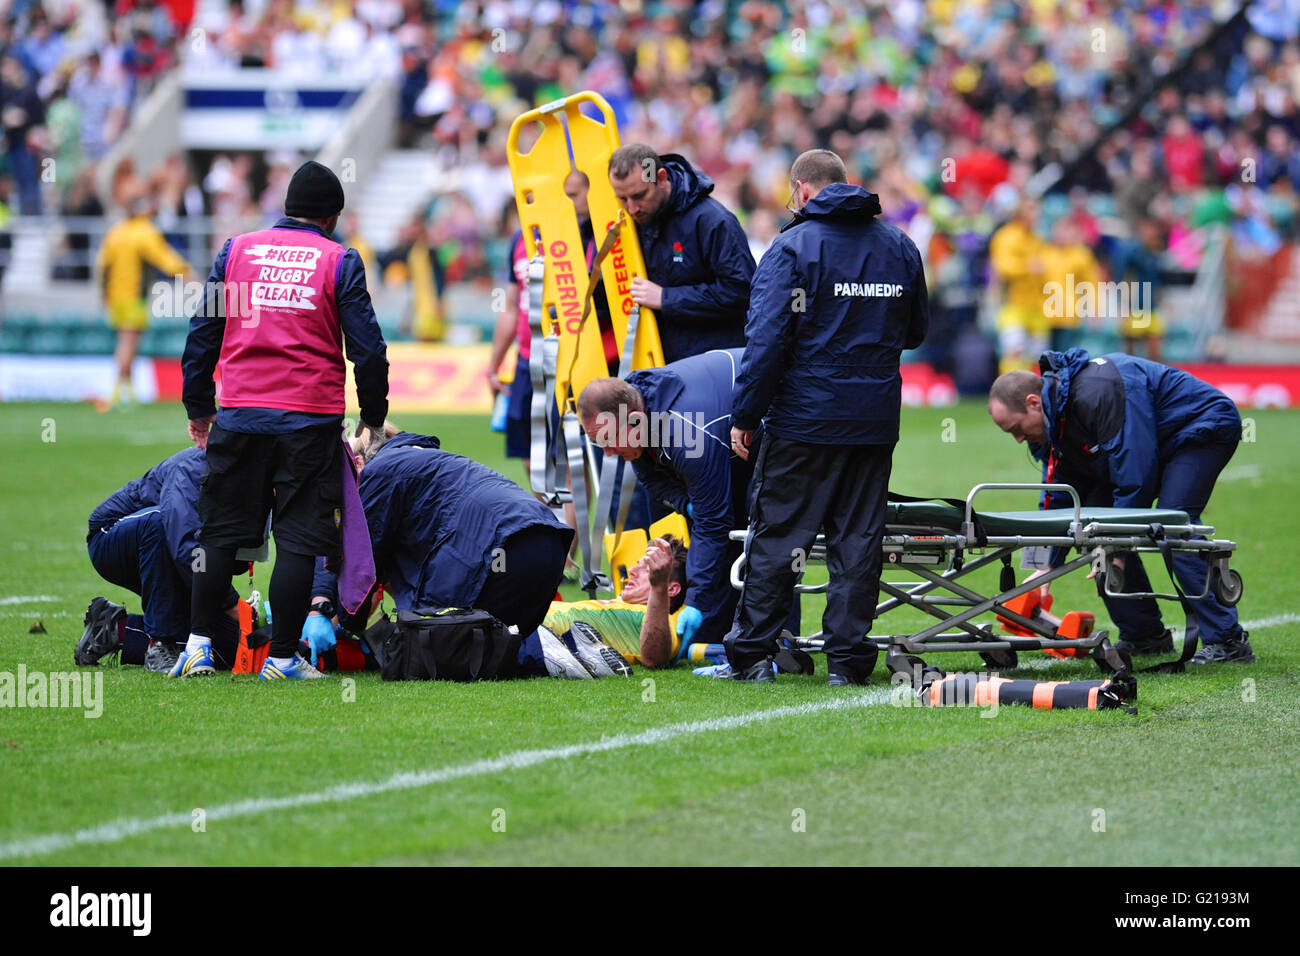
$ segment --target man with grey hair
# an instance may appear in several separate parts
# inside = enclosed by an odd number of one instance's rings
[[[791,168],[791,203],[795,216],[765,254],[755,274],[746,329],[747,345],[732,404],[732,448],[743,458],[757,452],[747,549],[748,573],[734,626],[724,642],[735,679],[769,682],[780,629],[788,614],[799,555],[806,555],[824,528],[829,581],[823,627],[830,686],[867,683],[878,654],[868,636],[877,603],[888,484],[899,427],[901,399],[900,352],[922,344],[928,321],[927,292],[919,250],[900,229],[875,218],[882,212],[877,196],[849,183],[843,161],[825,149],[800,154]],[[761,421],[767,431],[758,447],[753,438]]]
[[[744,328],[754,264],[745,234],[735,216],[710,196],[715,184],[677,153],[660,155],[647,145],[634,143],[618,148],[611,157],[608,171],[616,198],[636,224],[648,275],[631,280],[631,296],[638,304],[655,310],[666,363],[713,350],[744,346]]]

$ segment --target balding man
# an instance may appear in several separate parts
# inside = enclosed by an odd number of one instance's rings
[[[1073,485],[1085,506],[1147,508],[1158,499],[1161,507],[1185,512],[1198,524],[1220,473],[1234,453],[1242,433],[1242,421],[1233,400],[1219,390],[1184,371],[1118,352],[1093,359],[1083,348],[1063,352],[1044,351],[1039,360],[1042,376],[1026,370],[1013,370],[996,379],[989,394],[988,410],[996,426],[1020,442],[1028,442],[1035,457],[1044,464],[1044,481]],[[1189,661],[1194,664],[1256,661],[1247,633],[1241,627],[1235,607],[1226,606],[1210,588],[1205,598],[1190,604],[1203,646]],[[1172,635],[1164,625],[1154,598],[1106,598],[1106,606],[1121,635],[1116,648],[1136,656],[1172,652]],[[1173,556],[1173,568],[1185,592],[1195,595],[1204,592],[1209,568],[1204,557],[1182,551]],[[1140,559],[1132,551],[1124,555],[1124,591],[1149,593],[1152,589]],[[1048,563],[1063,564],[1064,551],[1057,549]],[[1066,505],[1070,500],[1064,495],[1049,504]]]
[[[754,430],[764,421],[767,433],[757,452],[748,541],[748,574],[733,630],[725,640],[734,678],[753,681],[774,680],[770,664],[789,608],[798,566],[824,528],[830,577],[823,627],[830,686],[867,683],[878,653],[868,636],[877,603],[888,484],[899,427],[901,399],[900,352],[922,344],[928,321],[927,293],[919,251],[901,230],[876,218],[882,209],[876,196],[848,183],[843,160],[828,150],[812,150],[797,157],[790,174],[794,217],[764,255],[754,277],[746,330],[747,344],[733,402],[731,439],[737,454],[748,458]]]
[[[735,216],[709,195],[714,187],[713,181],[676,153],[661,156],[645,144],[629,144],[616,150],[609,161],[609,176],[616,198],[636,223],[648,276],[632,279],[631,294],[636,303],[655,310],[666,363],[712,350],[744,346],[745,316],[755,267],[746,236]]]

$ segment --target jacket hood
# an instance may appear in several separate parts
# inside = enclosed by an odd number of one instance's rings
[[[1063,425],[1061,416],[1068,402],[1073,379],[1090,360],[1090,352],[1081,348],[1074,348],[1064,352],[1045,352],[1040,358],[1040,370],[1044,380],[1043,397],[1043,413],[1049,441],[1060,436],[1060,430]]]
[[[863,187],[844,183],[831,183],[820,190],[782,231],[809,219],[868,219],[879,215],[882,211],[877,194],[868,193]]]
[[[690,208],[710,195],[715,185],[711,178],[694,167],[682,155],[669,153],[661,156],[662,165],[668,172],[672,188],[666,211],[680,212]]]

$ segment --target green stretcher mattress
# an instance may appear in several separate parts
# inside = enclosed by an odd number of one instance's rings
[[[1013,536],[1060,537],[1068,536],[1074,517],[1074,508],[1002,512],[977,511],[981,526],[987,535],[995,537]],[[960,532],[964,516],[962,509],[940,501],[892,502],[887,505],[887,533]],[[1085,525],[1092,522],[1131,525],[1138,531],[1153,523],[1174,526],[1191,524],[1186,512],[1174,510],[1086,507],[1081,510],[1081,519]]]

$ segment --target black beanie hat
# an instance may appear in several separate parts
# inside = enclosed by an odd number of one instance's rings
[[[328,219],[341,212],[344,206],[344,193],[339,179],[329,168],[315,161],[307,161],[295,171],[289,183],[283,210],[287,216],[309,219]]]

